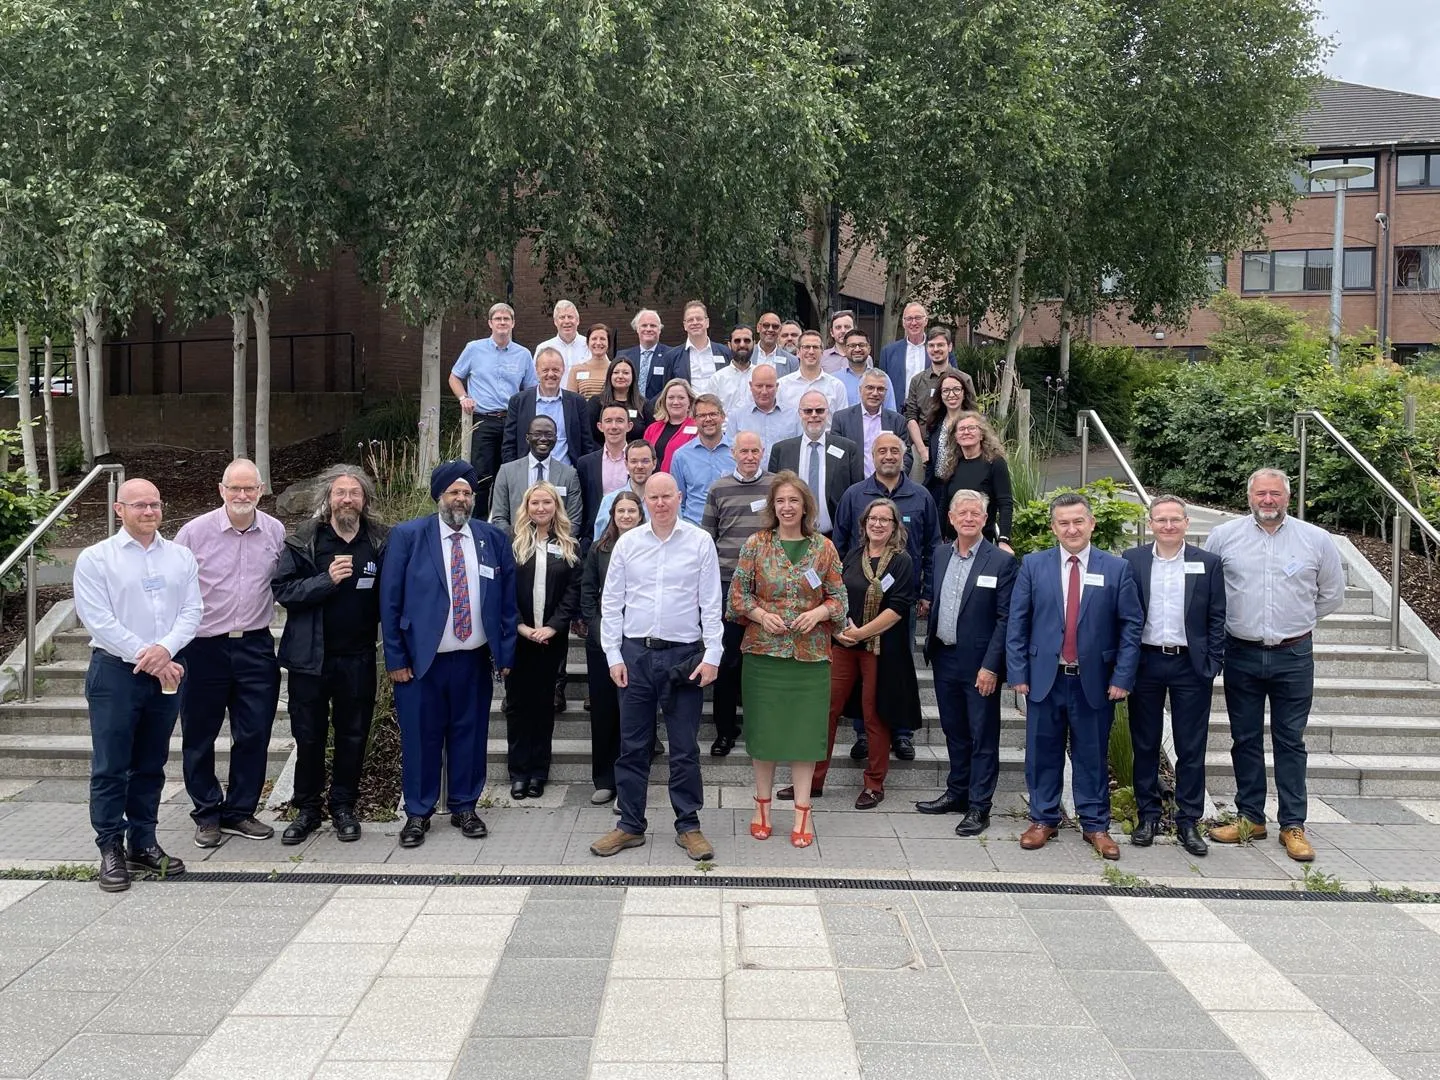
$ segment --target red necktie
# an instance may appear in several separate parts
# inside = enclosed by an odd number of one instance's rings
[[[1061,654],[1062,663],[1068,664],[1078,664],[1078,626],[1081,586],[1078,556],[1072,555],[1069,558],[1069,580],[1065,606],[1065,623]]]

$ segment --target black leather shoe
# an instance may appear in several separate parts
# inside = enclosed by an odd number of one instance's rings
[[[964,818],[956,827],[955,831],[957,836],[968,837],[978,836],[988,828],[990,823],[990,816],[988,812],[973,810],[966,810]]]
[[[352,807],[337,807],[331,812],[337,840],[344,842],[351,842],[358,841],[362,834],[361,824]]]
[[[911,738],[907,736],[898,736],[892,740],[891,750],[899,760],[910,761],[914,760],[917,755]]]
[[[463,836],[473,839],[482,838],[488,835],[488,830],[482,819],[473,811],[463,811],[451,815],[450,822],[452,826],[460,828]]]
[[[526,785],[526,796],[530,798],[539,798],[544,795],[545,787],[545,781],[538,779],[530,779]]]
[[[427,817],[407,816],[406,822],[399,835],[399,846],[403,848],[415,848],[421,846],[425,841],[425,835],[431,824]]]
[[[969,809],[968,800],[960,798],[953,798],[947,795],[943,795],[935,799],[916,802],[914,807],[919,813],[931,814],[966,813]]]
[[[1180,845],[1190,854],[1199,857],[1208,855],[1208,843],[1201,835],[1197,825],[1192,823],[1177,826],[1177,839]]]
[[[511,798],[515,800],[521,800],[527,798],[527,783],[523,780],[517,780],[512,782],[510,793]]]
[[[563,714],[567,709],[567,700],[563,689],[556,689],[554,696],[554,710],[556,714]]]
[[[864,735],[857,737],[850,751],[850,757],[854,760],[858,761],[867,759],[869,751],[868,744],[868,740]]]
[[[112,846],[102,849],[100,855],[100,869],[98,881],[100,889],[107,892],[115,892],[129,890],[131,883],[131,877],[127,865],[123,845],[117,842]]]
[[[736,741],[733,737],[721,735],[717,737],[712,745],[710,752],[711,756],[722,757],[727,756],[734,747]]]
[[[182,860],[177,857],[169,856],[157,844],[143,849],[129,851],[126,857],[127,867],[131,873],[148,873],[164,878],[172,878],[183,874],[186,868]]]
[[[293,821],[289,823],[282,833],[281,840],[282,845],[292,846],[301,843],[312,833],[321,828],[322,822],[320,814],[312,810],[302,810]]]
[[[1130,834],[1130,841],[1133,846],[1140,847],[1147,847],[1151,846],[1158,830],[1158,822],[1151,820],[1141,820],[1132,830]]]

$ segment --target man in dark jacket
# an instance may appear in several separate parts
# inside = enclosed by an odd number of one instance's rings
[[[369,477],[355,465],[336,465],[324,474],[314,516],[301,524],[286,541],[271,585],[276,601],[286,608],[287,618],[279,650],[279,664],[288,671],[288,707],[296,751],[293,804],[300,812],[282,834],[282,844],[296,845],[320,827],[327,741],[331,723],[334,727],[334,749],[329,807],[339,841],[358,841],[362,832],[355,808],[376,695],[376,647],[379,618],[378,580],[387,531],[373,516],[374,487]]]

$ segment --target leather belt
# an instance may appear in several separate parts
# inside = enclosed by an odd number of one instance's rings
[[[1308,640],[1312,637],[1313,631],[1281,640],[1272,645],[1257,641],[1242,639],[1231,635],[1231,640],[1240,644],[1264,650],[1273,650],[1288,647]]]
[[[1141,647],[1143,651],[1157,652],[1164,655],[1173,656],[1182,655],[1188,651],[1186,646],[1172,645],[1158,645],[1143,643]]]
[[[627,640],[643,645],[647,649],[657,650],[666,649],[691,648],[697,646],[701,642],[678,642],[670,641],[656,637],[645,637],[643,638],[631,638]]]
[[[1078,676],[1080,672],[1079,670],[1080,666],[1078,662],[1074,663],[1059,662],[1058,669],[1060,674]]]
[[[230,631],[225,633],[205,636],[200,640],[214,640],[237,639],[261,634],[270,635],[272,631],[268,626],[251,630],[237,631]]]

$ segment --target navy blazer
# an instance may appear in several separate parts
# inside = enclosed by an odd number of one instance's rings
[[[1186,566],[1185,579],[1184,624],[1188,656],[1197,675],[1202,679],[1213,679],[1222,669],[1225,642],[1226,592],[1221,559],[1216,555],[1186,542],[1182,556]],[[1136,578],[1143,613],[1148,614],[1154,554],[1154,543],[1127,549],[1122,556],[1131,566]],[[1197,564],[1203,568],[1200,572],[1190,570],[1190,566]]]
[[[501,451],[502,464],[525,456],[530,452],[525,438],[531,421],[535,418],[539,388],[531,387],[512,396],[508,402]],[[594,448],[597,434],[589,423],[588,403],[582,395],[561,388],[560,393],[565,426],[568,463],[573,467],[579,459]]]
[[[603,498],[603,448],[591,451],[578,461],[577,466],[582,503],[582,518],[578,535],[582,556],[587,552],[593,537],[593,527],[598,508]]]
[[[1135,687],[1144,617],[1134,573],[1128,561],[1092,546],[1087,574],[1103,576],[1103,584],[1083,585],[1079,613],[1078,644],[1079,675],[1087,703],[1096,710],[1106,707],[1109,685],[1128,691]],[[1028,684],[1031,701],[1044,701],[1055,684],[1064,634],[1064,605],[1060,579],[1062,550],[1057,546],[1024,557],[1013,592],[1007,631],[1007,678],[1010,685]]]
[[[664,372],[664,361],[672,347],[657,342],[649,369],[642,369],[642,347],[638,344],[616,352],[616,358],[624,357],[631,361],[636,372],[638,384],[642,389],[647,400],[656,396],[663,383],[658,381],[662,375],[655,375],[654,368],[659,367]]]
[[[861,448],[863,465],[864,435],[862,413],[863,405],[857,404],[836,412],[832,418],[831,433],[837,436],[851,441]],[[900,438],[905,449],[906,459],[906,472],[909,472],[910,446],[906,421],[900,413],[890,409],[882,409],[882,430],[895,434]]]
[[[974,548],[974,562],[961,593],[955,646],[949,656],[959,663],[961,678],[972,682],[982,668],[996,674],[1001,682],[1005,682],[1006,636],[1012,593],[1019,565],[1015,558],[982,538]],[[934,548],[931,603],[923,649],[924,658],[931,662],[937,648],[947,648],[938,640],[937,631],[942,589],[950,560],[955,554],[954,544],[944,543]],[[981,587],[978,580],[982,577],[995,580],[993,585]]]
[[[452,610],[448,588],[449,566],[436,513],[396,525],[388,534],[385,559],[379,583],[381,627],[386,671],[410,668],[415,678],[423,677],[433,661]],[[478,610],[496,671],[513,667],[517,627],[515,580],[516,570],[509,540],[496,527],[476,519],[469,520],[479,563],[493,571],[493,577],[470,583],[472,598],[478,593]]]
[[[687,340],[679,345],[669,347],[659,365],[662,369],[662,373],[659,377],[654,374],[655,363],[646,381],[646,397],[653,401],[662,391],[666,383],[675,378],[685,379],[688,383],[691,377],[690,353]],[[732,358],[732,353],[728,346],[712,340],[711,347],[716,360],[716,369],[729,363]]]

